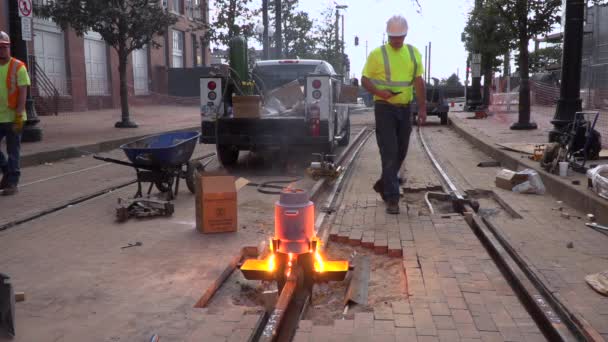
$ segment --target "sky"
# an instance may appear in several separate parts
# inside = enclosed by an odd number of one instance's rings
[[[321,12],[328,7],[335,7],[336,4],[349,6],[344,12],[345,16],[345,53],[349,55],[351,62],[351,77],[360,77],[366,58],[366,41],[368,47],[367,52],[381,45],[386,27],[386,22],[392,15],[399,14],[405,16],[409,24],[409,32],[405,42],[418,48],[424,58],[425,47],[431,42],[432,46],[432,52],[431,77],[446,78],[453,73],[459,72],[460,79],[464,81],[467,55],[461,39],[461,34],[466,24],[468,13],[474,4],[474,0],[419,0],[421,9],[411,0],[299,0],[299,9],[306,11],[314,19],[318,21],[321,17]],[[359,46],[354,46],[354,36],[359,36]],[[261,6],[261,0],[254,0],[253,6]],[[213,3],[211,3],[211,15],[213,18]]]

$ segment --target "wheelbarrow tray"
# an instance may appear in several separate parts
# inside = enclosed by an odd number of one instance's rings
[[[158,168],[172,167],[176,167],[187,163],[190,159],[196,146],[200,133],[191,131],[189,132],[178,132],[164,133],[143,138],[120,146],[128,158],[135,166]]]

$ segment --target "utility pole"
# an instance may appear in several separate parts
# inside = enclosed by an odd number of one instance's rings
[[[270,58],[269,53],[269,28],[268,5],[268,0],[262,0],[263,27],[263,34],[262,38],[263,44],[263,59],[266,60]]]
[[[576,112],[581,111],[582,107],[582,102],[580,98],[580,83],[582,60],[583,34],[583,25],[585,5],[585,1],[575,0],[566,0],[564,37],[562,63],[560,89],[560,96],[552,123],[555,127],[549,134],[549,142],[555,142],[559,138],[559,134],[564,130],[566,126],[574,120]]]
[[[430,85],[431,79],[431,64],[432,51],[431,53],[432,47],[431,42],[429,42],[428,49],[428,74],[427,72],[428,78],[428,82]]]
[[[275,46],[276,48],[275,55],[277,59],[281,59],[283,50],[282,31],[282,7],[281,0],[275,0]]]
[[[11,55],[25,63],[31,75],[32,73],[33,66],[29,63],[27,47],[27,43],[22,39],[21,24],[21,18],[19,15],[18,2],[15,0],[9,0],[9,27],[11,42]],[[21,138],[23,142],[34,142],[42,140],[42,130],[37,125],[40,121],[35,110],[34,101],[31,95],[31,90],[29,86],[27,89],[26,110],[27,118],[23,130]]]
[[[427,55],[428,51],[428,46],[425,45],[424,60],[424,82],[427,83],[428,81],[428,77],[427,73],[428,71],[428,59]]]
[[[339,58],[340,50],[340,45],[339,24],[339,15],[340,17],[338,5],[337,7],[336,5],[335,20],[335,35],[336,39],[335,46],[335,52],[337,59],[337,69],[340,70],[342,69],[342,62],[340,56]]]
[[[472,51],[471,68],[472,86],[469,94],[467,99],[466,106],[470,110],[482,105],[481,86],[481,61],[479,51]],[[483,5],[481,0],[475,0],[475,9],[479,8]]]
[[[341,54],[341,58],[343,62],[343,67],[342,74],[348,77],[350,75],[347,75],[346,70],[346,63],[344,63],[346,61],[345,58],[345,26],[344,28],[345,16],[343,12],[342,15],[342,37]]]

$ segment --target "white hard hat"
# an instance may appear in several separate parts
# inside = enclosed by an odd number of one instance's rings
[[[10,45],[10,39],[9,35],[5,32],[4,31],[0,31],[0,45]]]
[[[395,15],[390,18],[387,22],[387,26],[386,30],[388,37],[395,37],[406,36],[408,32],[408,25],[407,21],[403,16],[399,15]]]

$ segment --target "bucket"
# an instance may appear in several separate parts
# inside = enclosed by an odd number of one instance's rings
[[[559,175],[562,177],[567,177],[568,173],[569,162],[559,162]]]

